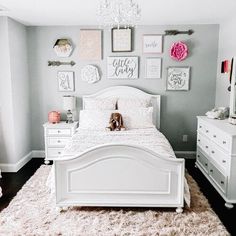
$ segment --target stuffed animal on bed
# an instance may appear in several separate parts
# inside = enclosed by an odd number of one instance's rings
[[[123,119],[121,114],[119,113],[112,113],[110,119],[109,123],[109,127],[107,127],[107,130],[114,131],[119,131],[123,130],[121,131],[125,130],[125,127],[123,125]]]

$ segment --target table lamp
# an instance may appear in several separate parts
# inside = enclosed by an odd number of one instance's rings
[[[67,111],[66,115],[67,115],[66,123],[73,123],[73,115],[72,111],[75,110],[76,106],[76,98],[74,96],[66,95],[64,96],[63,97],[63,109]]]

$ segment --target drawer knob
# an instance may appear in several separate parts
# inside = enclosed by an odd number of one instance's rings
[[[200,128],[202,128],[201,124],[199,127]]]
[[[61,154],[61,152],[58,152],[58,154]]]
[[[207,148],[208,148],[208,146],[204,146]]]
[[[213,170],[211,168],[210,172],[213,173]]]
[[[206,164],[205,162],[205,166],[208,166],[207,162]]]
[[[222,160],[223,163],[226,163],[226,160]]]
[[[200,139],[198,139],[198,142],[200,142]]]
[[[212,151],[212,155],[213,154],[216,152]]]
[[[60,129],[59,131],[58,129],[58,133],[61,133]]]
[[[216,138],[216,135],[213,135],[214,138]]]
[[[221,184],[224,184],[224,181],[221,181]]]
[[[200,155],[197,155],[197,157],[200,157]]]
[[[60,143],[62,141],[59,140],[56,142]]]
[[[210,130],[206,130],[206,133],[210,132],[208,131]]]
[[[226,144],[226,141],[223,141],[223,144]]]

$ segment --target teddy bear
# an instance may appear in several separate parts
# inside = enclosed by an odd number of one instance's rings
[[[119,113],[112,113],[110,119],[109,123],[109,127],[107,127],[107,130],[114,131],[121,131],[125,130],[125,128],[123,124],[123,119],[121,114]]]

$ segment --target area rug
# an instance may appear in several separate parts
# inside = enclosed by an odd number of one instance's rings
[[[192,204],[190,208],[186,208],[182,214],[176,214],[175,209],[151,208],[153,209],[137,208],[93,208],[85,207],[81,208],[75,207],[57,214],[54,207],[55,203],[48,190],[45,186],[46,180],[51,167],[42,165],[37,171],[22,188],[8,206],[0,214],[0,236],[11,236],[20,235],[29,236],[33,235],[38,236],[57,235],[80,236],[106,236],[119,235],[130,236],[128,235],[143,236],[155,235],[164,236],[200,235],[209,236],[224,236],[229,234],[217,216],[211,208],[207,200],[201,192],[197,184],[190,175],[186,176],[190,187]]]

